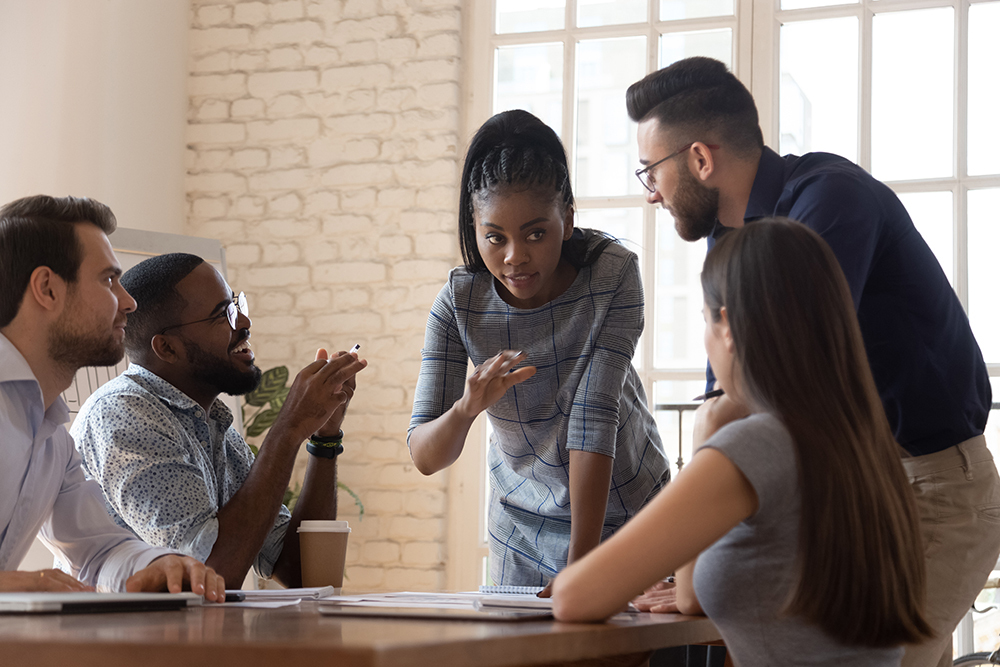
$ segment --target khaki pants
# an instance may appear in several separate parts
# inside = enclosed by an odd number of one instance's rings
[[[952,633],[983,587],[1000,554],[1000,479],[984,437],[979,436],[942,451],[918,457],[903,457],[902,462],[915,492],[924,543],[927,572],[927,617],[937,636],[926,643],[906,647],[902,667],[947,667],[952,665]]]

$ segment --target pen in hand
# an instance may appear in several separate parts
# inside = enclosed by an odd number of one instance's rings
[[[358,352],[360,349],[360,344],[355,344],[350,350],[347,354],[352,354]]]
[[[704,394],[698,396],[692,399],[692,401],[703,401],[707,400],[721,396],[725,393],[723,389],[715,389]]]

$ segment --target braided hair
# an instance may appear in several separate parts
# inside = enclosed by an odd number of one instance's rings
[[[463,168],[459,216],[459,240],[465,267],[471,272],[486,272],[487,268],[478,249],[474,217],[476,200],[492,196],[506,188],[546,190],[559,197],[564,207],[573,207],[574,201],[565,152],[556,133],[533,114],[523,110],[511,110],[497,114],[483,124],[471,141]],[[593,263],[612,239],[592,230],[575,230],[571,238],[563,242],[563,256],[578,269]],[[590,240],[599,235],[602,241],[592,245]]]

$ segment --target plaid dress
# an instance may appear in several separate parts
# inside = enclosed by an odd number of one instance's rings
[[[492,430],[488,454],[491,488],[489,511],[490,574],[496,585],[543,585],[566,565],[570,537],[569,450],[584,450],[615,458],[602,536],[605,540],[649,500],[669,479],[669,467],[639,378],[631,362],[644,322],[642,289],[636,256],[617,243],[610,243],[593,265],[581,269],[571,287],[549,304],[528,310],[511,307],[497,293],[490,272],[472,273],[461,267],[452,270],[429,315],[410,429],[443,415],[464,393],[469,358],[477,366],[504,348],[526,352],[525,365],[537,366],[536,375],[513,387],[487,411]]]

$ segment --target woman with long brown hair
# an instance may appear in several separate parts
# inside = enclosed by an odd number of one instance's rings
[[[677,606],[682,613],[705,613],[714,620],[738,665],[899,665],[902,644],[920,641],[931,634],[923,613],[925,581],[923,553],[914,500],[872,378],[847,283],[832,251],[817,234],[793,220],[773,219],[751,223],[723,237],[707,256],[702,274],[707,353],[725,394],[698,409],[695,431],[697,453],[682,474],[614,537],[565,571],[554,582],[555,614],[561,620],[594,620],[609,616],[654,582],[677,570]]]

